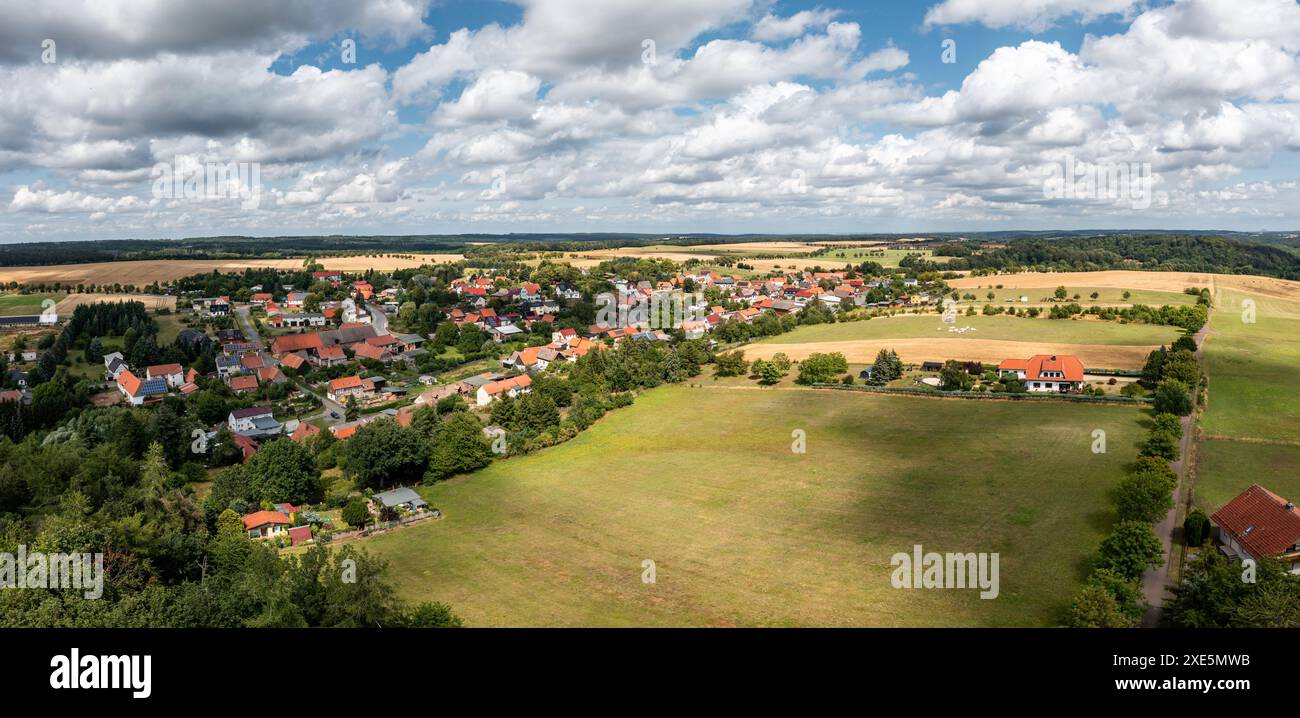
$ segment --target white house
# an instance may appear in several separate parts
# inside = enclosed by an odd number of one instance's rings
[[[479,387],[476,396],[478,406],[486,406],[496,399],[502,396],[516,397],[521,394],[531,392],[531,377],[526,374],[488,383]]]
[[[151,366],[146,369],[146,379],[164,379],[169,387],[176,388],[185,383],[183,367],[178,363]]]
[[[282,427],[279,422],[274,419],[271,406],[254,406],[234,410],[229,414],[227,424],[231,432],[246,436],[259,436],[279,433]]]
[[[1084,383],[1084,368],[1081,361],[1074,355],[1035,355],[1027,360],[1007,359],[999,363],[998,372],[1000,376],[1011,375],[1022,382],[1029,392],[1050,392],[1065,393]]]

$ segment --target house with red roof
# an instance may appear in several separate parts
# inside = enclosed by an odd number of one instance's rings
[[[258,386],[258,380],[257,375],[239,375],[230,377],[227,384],[233,393],[238,394],[257,390]]]
[[[149,366],[146,370],[146,379],[155,379],[160,378],[164,379],[169,387],[178,387],[185,382],[183,367],[178,363],[173,363],[169,364]]]
[[[152,379],[141,379],[128,370],[122,370],[116,379],[117,387],[130,404],[134,406],[140,406],[147,402],[159,401],[167,394],[168,388],[166,380],[160,377]]]
[[[486,406],[496,399],[502,396],[516,397],[521,394],[530,392],[532,380],[527,373],[488,383],[478,388],[476,399],[478,406]]]
[[[1036,355],[1026,360],[1020,359],[1005,359],[999,365],[998,372],[1000,376],[1012,375],[1023,383],[1029,392],[1049,392],[1066,393],[1079,387],[1084,381],[1084,368],[1082,362],[1074,355]]]
[[[288,530],[292,523],[288,516],[278,511],[269,511],[263,510],[245,516],[241,519],[245,529],[248,533],[250,538],[259,539],[271,538],[283,534]]]
[[[1277,495],[1255,483],[1212,514],[1211,521],[1218,531],[1219,550],[1231,559],[1249,558],[1258,561],[1266,559],[1279,559],[1286,563],[1291,573],[1300,574],[1300,511],[1294,503]]]
[[[368,379],[363,379],[356,375],[334,379],[329,382],[327,392],[329,398],[334,401],[342,403],[350,396],[355,396],[359,399],[366,398],[373,394],[376,389],[375,381]]]

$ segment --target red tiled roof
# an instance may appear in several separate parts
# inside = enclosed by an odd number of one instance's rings
[[[334,345],[333,346],[323,347],[317,350],[317,355],[320,359],[327,360],[331,360],[346,359],[346,355],[342,346]]]
[[[530,376],[526,374],[517,376],[490,383],[483,387],[486,391],[488,395],[495,395],[509,390],[513,388],[527,388],[532,384]]]
[[[300,442],[321,433],[321,428],[304,421],[302,421],[292,434],[290,438],[296,442]]]
[[[135,396],[140,392],[141,380],[128,370],[124,370],[117,376],[117,383],[128,395]]]
[[[294,369],[300,368],[306,361],[298,354],[291,353],[284,356],[281,360],[282,365]]]
[[[1020,359],[1004,359],[999,365],[999,370],[1008,371],[1025,371],[1027,368],[1028,360]]]
[[[363,342],[354,345],[353,350],[356,357],[377,360],[382,360],[387,352],[384,348],[367,343]]]
[[[1082,381],[1084,377],[1084,368],[1081,362],[1077,357],[1069,355],[1036,355],[1027,360],[1026,373],[1026,379],[1032,380],[1043,379],[1058,379],[1066,381]],[[1063,377],[1043,376],[1043,372],[1061,372]]]
[[[277,355],[307,349],[320,349],[323,345],[319,332],[307,334],[286,335],[275,338],[272,343],[272,352]]]
[[[161,377],[182,372],[183,369],[180,363],[170,363],[172,364],[156,365],[148,367],[146,371],[146,376],[150,378]]]
[[[363,384],[359,376],[354,375],[331,380],[328,387],[330,393],[334,393],[340,390],[354,388],[360,388]]]
[[[1217,511],[1210,518],[1256,558],[1272,557],[1286,553],[1293,549],[1300,540],[1300,511],[1292,504],[1255,483]]]
[[[256,376],[250,375],[233,376],[230,380],[229,386],[232,391],[255,390],[258,386],[258,380]]]
[[[283,514],[277,511],[269,511],[263,510],[243,517],[241,519],[246,529],[250,530],[262,526],[269,524],[274,524],[287,525],[291,523],[290,519]]]

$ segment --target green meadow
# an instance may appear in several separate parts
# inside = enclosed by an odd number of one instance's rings
[[[1211,512],[1255,482],[1291,500],[1300,496],[1300,388],[1300,303],[1223,289],[1218,295],[1204,352],[1209,382],[1209,400],[1200,424],[1203,439],[1199,447],[1199,463],[1195,492],[1197,504]]]
[[[1110,493],[1142,435],[1141,414],[1131,408],[883,397],[825,390],[675,386],[655,388],[564,445],[496,463],[478,473],[419,489],[444,518],[363,540],[388,563],[403,599],[447,601],[472,626],[1057,626],[1088,570],[1089,556],[1114,520]],[[997,552],[1000,557],[1000,596],[983,601],[976,590],[893,589],[891,557],[916,545],[938,552]],[[1091,453],[1094,429],[1107,431],[1109,453]],[[806,452],[792,450],[801,431]]]

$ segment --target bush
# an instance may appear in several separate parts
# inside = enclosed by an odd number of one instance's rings
[[[1183,524],[1185,544],[1189,546],[1200,546],[1209,538],[1211,525],[1208,518],[1202,510],[1196,509],[1187,516]]]
[[[372,521],[371,515],[365,503],[358,500],[350,503],[342,510],[342,519],[350,526],[357,528],[362,528]]]

